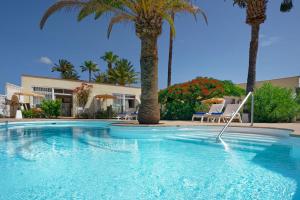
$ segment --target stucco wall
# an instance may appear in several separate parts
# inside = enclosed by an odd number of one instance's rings
[[[12,96],[16,93],[21,92],[22,88],[21,87],[10,83],[6,83],[5,88],[5,94],[7,99],[10,100],[11,100]],[[21,94],[19,101],[20,99],[20,102],[24,102],[24,98]]]
[[[257,88],[261,87],[264,83],[270,83],[275,86],[283,87],[295,90],[295,88],[300,87],[300,76],[294,76],[296,77],[291,77],[276,79],[271,80],[259,81],[256,82],[256,86]],[[245,89],[246,87],[246,83],[242,83],[237,85]]]
[[[59,79],[40,77],[29,76],[23,75],[21,78],[21,85],[24,91],[30,91],[34,90],[31,88],[36,87],[55,88],[72,90],[79,86],[84,82],[80,81],[71,81]],[[106,94],[111,94],[115,93],[124,94],[128,94],[135,95],[136,99],[140,102],[140,100],[141,88],[131,87],[118,86],[106,84],[97,84],[93,83],[90,85],[93,85],[92,92],[90,96],[89,100],[86,106],[87,108],[93,106],[93,98],[95,95]],[[112,102],[108,102],[108,104],[110,103]]]

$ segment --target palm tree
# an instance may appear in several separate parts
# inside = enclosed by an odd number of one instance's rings
[[[133,65],[126,59],[121,59],[116,62],[115,67],[108,71],[108,76],[109,82],[123,86],[132,84],[137,83],[137,72],[135,72]]]
[[[170,28],[169,45],[169,49],[168,66],[168,71],[167,82],[167,86],[169,87],[171,86],[172,70],[172,65],[173,49],[173,36],[174,38],[172,28],[171,26]],[[171,17],[174,23],[175,16],[174,12],[172,12]]]
[[[240,7],[242,8],[246,8],[246,12],[247,14],[246,19],[246,23],[251,26],[251,39],[249,51],[249,63],[247,83],[246,93],[248,93],[252,91],[254,91],[256,78],[256,65],[258,49],[259,37],[260,26],[266,19],[266,11],[268,0],[234,0],[234,4],[236,4]],[[281,10],[282,12],[286,12],[291,10],[293,6],[292,0],[283,0],[281,4]]]
[[[77,80],[79,79],[79,76],[74,68],[73,64],[70,62],[64,59],[60,59],[58,64],[55,64],[52,68],[52,72],[56,71],[59,72],[62,79],[66,79]]]
[[[108,74],[104,72],[99,72],[95,74],[94,73],[94,77],[93,80],[97,83],[109,83],[108,78]]]
[[[92,78],[92,73],[95,72],[99,71],[97,64],[92,61],[88,60],[90,61],[85,61],[83,66],[79,66],[81,67],[82,72],[88,71],[89,75],[89,82],[91,82]]]
[[[140,58],[141,76],[141,102],[138,119],[141,124],[155,124],[159,123],[160,117],[160,113],[158,101],[158,55],[157,44],[158,38],[161,34],[163,21],[167,21],[171,25],[173,33],[175,33],[174,23],[171,17],[171,11],[178,13],[179,12],[185,12],[195,15],[200,12],[204,15],[204,13],[197,7],[186,0],[85,0],[59,0],[46,11],[40,23],[40,28],[43,28],[48,18],[54,13],[64,8],[80,8],[78,19],[79,21],[91,14],[95,14],[95,20],[107,13],[113,14],[109,24],[107,36],[109,37],[113,27],[116,23],[125,22],[132,22],[135,26],[135,32],[141,43],[141,54]]]
[[[101,57],[101,59],[102,59],[106,62],[107,62],[108,71],[109,70],[113,68],[113,63],[114,65],[117,60],[118,60],[118,56],[113,53],[112,51],[107,51],[109,52],[105,52],[104,56]]]

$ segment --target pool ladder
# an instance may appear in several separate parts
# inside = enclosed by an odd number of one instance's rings
[[[238,108],[234,113],[230,119],[223,128],[218,135],[216,139],[216,142],[221,142],[222,140],[222,136],[227,128],[230,124],[234,118],[251,96],[251,126],[253,126],[253,122],[254,106],[254,96],[253,92],[249,92],[242,102]]]

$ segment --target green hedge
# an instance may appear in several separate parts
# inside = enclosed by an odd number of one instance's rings
[[[294,93],[292,90],[284,88],[274,86],[269,83],[266,83],[260,88],[255,91],[254,95],[255,99],[254,108],[254,122],[267,122],[271,123],[278,122],[291,122],[299,114],[300,108]]]

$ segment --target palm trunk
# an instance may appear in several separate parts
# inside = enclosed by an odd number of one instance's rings
[[[112,63],[108,63],[108,70],[111,70],[112,68]]]
[[[141,56],[140,60],[141,70],[141,103],[138,114],[138,120],[140,124],[155,124],[159,123],[160,117],[160,113],[158,101],[158,66],[157,37],[141,37]]]
[[[168,66],[168,75],[167,86],[169,87],[171,86],[172,70],[172,63],[173,47],[173,34],[172,29],[170,26],[170,31],[169,46],[169,51]],[[174,21],[174,14],[173,12],[171,16],[173,21]]]
[[[91,82],[91,70],[89,70],[89,82]]]
[[[250,92],[254,91],[256,78],[256,65],[258,49],[259,36],[260,24],[253,24],[255,25],[251,25],[252,32],[251,35],[251,40],[249,54],[249,66],[248,71],[247,86],[246,93],[248,94]]]

